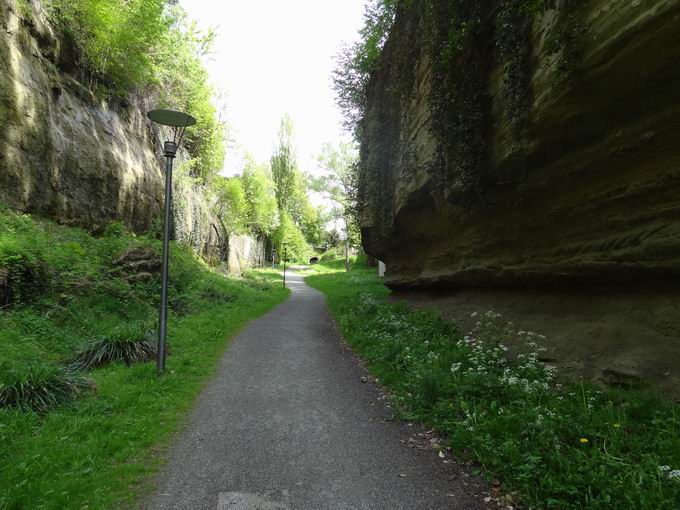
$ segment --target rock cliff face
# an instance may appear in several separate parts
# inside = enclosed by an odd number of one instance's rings
[[[24,0],[0,0],[0,164],[0,202],[13,208],[54,218],[60,221],[98,230],[113,220],[120,220],[136,231],[146,231],[162,214],[164,179],[160,134],[144,115],[152,106],[140,97],[125,105],[110,104],[96,98],[70,74],[71,49],[53,31],[45,19],[39,2]],[[175,238],[210,258],[229,259],[229,233],[213,215],[202,191],[177,175],[174,184],[173,209]],[[255,257],[242,263],[232,262],[231,266],[246,267],[257,264],[259,259]],[[262,243],[249,238],[253,253]]]
[[[0,200],[15,208],[37,213],[95,229],[114,219],[121,220],[136,230],[144,230],[161,211],[163,187],[160,163],[153,133],[144,116],[145,106],[140,102],[123,109],[95,99],[86,88],[61,69],[69,57],[66,49],[44,20],[38,4],[19,3],[14,0],[0,0],[0,61],[3,71],[0,76]]]
[[[524,0],[414,0],[410,8],[400,9],[380,64],[370,83],[361,154],[361,227],[366,251],[387,263],[387,284],[396,287],[610,284],[662,282],[680,276],[680,39],[680,3],[675,0],[622,0],[546,1],[543,9],[531,9]]]

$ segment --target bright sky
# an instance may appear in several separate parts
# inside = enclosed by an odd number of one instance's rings
[[[228,176],[241,171],[243,153],[249,152],[260,162],[268,161],[276,144],[278,126],[282,115],[289,112],[295,125],[300,170],[311,171],[323,142],[336,142],[348,139],[340,124],[340,114],[335,104],[330,78],[335,55],[343,42],[353,42],[362,23],[364,0],[181,0],[182,5],[201,27],[214,26],[218,32],[212,61],[207,62],[213,83],[227,94],[227,117],[237,146],[228,151],[224,172]]]

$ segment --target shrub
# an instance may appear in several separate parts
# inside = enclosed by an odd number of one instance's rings
[[[46,264],[44,263],[40,249],[31,242],[23,242],[24,240],[13,237],[14,232],[9,231],[8,236],[0,239],[0,272],[2,272],[6,288],[4,292],[7,302],[25,301],[41,292],[49,284],[49,275]]]
[[[79,375],[70,369],[51,364],[35,362],[25,367],[11,367],[7,364],[0,368],[0,407],[12,407],[27,411],[44,412],[61,403],[71,399],[93,387],[93,383],[86,378]]]
[[[184,146],[192,158],[193,174],[208,183],[223,166],[226,128],[213,101],[213,90],[202,58],[208,53],[214,34],[212,30],[202,34],[179,6],[165,0],[44,0],[49,20],[62,33],[62,44],[72,46],[68,72],[77,72],[79,79],[104,96],[117,98],[126,104],[135,93],[155,94],[158,106],[189,111],[198,122],[187,130]]]
[[[47,0],[46,4],[50,18],[75,45],[84,66],[88,68],[93,78],[118,94],[124,95],[133,88],[150,84],[154,79],[154,63],[153,56],[158,45],[169,29],[170,20],[164,13],[164,0]]]
[[[337,259],[344,258],[345,254],[345,248],[344,244],[338,244],[338,245],[330,247],[320,256],[320,260],[324,261],[327,260],[332,260]]]
[[[155,338],[156,332],[145,325],[135,324],[136,325],[118,327],[112,334],[100,337],[84,347],[72,357],[69,363],[70,367],[77,369],[88,369],[100,367],[113,363],[122,362],[129,366],[133,363],[149,361],[156,358],[157,348]]]
[[[206,282],[199,294],[201,299],[213,303],[228,303],[236,300],[237,296],[232,293],[228,293],[217,284],[213,282]]]

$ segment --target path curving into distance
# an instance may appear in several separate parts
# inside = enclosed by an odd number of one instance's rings
[[[158,477],[158,488],[145,507],[151,509],[213,510],[436,509],[476,509],[484,507],[474,495],[465,475],[454,468],[444,466],[434,450],[406,447],[415,430],[405,425],[387,421],[388,413],[380,401],[378,387],[360,381],[365,373],[342,340],[326,308],[323,295],[305,284],[301,276],[292,273],[287,282],[292,291],[291,297],[268,314],[249,324],[232,342],[221,361],[218,372],[202,393],[190,416],[188,425],[171,452],[168,463]]]

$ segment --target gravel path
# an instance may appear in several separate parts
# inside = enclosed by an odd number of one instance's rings
[[[236,337],[221,361],[219,371],[201,395],[190,417],[188,426],[173,449],[168,463],[158,479],[158,489],[145,507],[152,509],[293,510],[350,509],[474,509],[484,507],[474,495],[476,483],[458,467],[444,464],[432,448],[412,448],[417,428],[388,421],[379,390],[375,385],[362,383],[365,372],[342,341],[326,308],[323,295],[305,284],[300,276],[293,274],[288,280],[292,293],[290,299],[265,316],[253,322]]]

